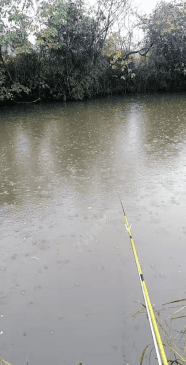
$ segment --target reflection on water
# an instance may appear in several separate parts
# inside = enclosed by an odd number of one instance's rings
[[[138,249],[140,259],[152,299],[157,305],[184,296],[185,255],[185,204],[186,160],[185,95],[170,95],[105,98],[91,101],[19,106],[1,109],[0,124],[0,189],[1,279],[0,298],[2,318],[0,316],[1,354],[11,362],[21,365],[28,361],[29,365],[56,364],[74,364],[81,360],[85,364],[136,364],[144,347],[151,341],[149,325],[143,317],[132,321],[130,315],[138,309],[135,301],[143,299],[117,193],[121,195]]]

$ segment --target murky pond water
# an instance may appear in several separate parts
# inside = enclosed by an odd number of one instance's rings
[[[185,285],[186,267],[185,263],[186,247],[186,94],[168,95],[106,98],[82,102],[16,106],[0,110],[0,266],[0,355],[15,365],[75,365],[80,361],[85,365],[112,365],[137,364],[143,349],[152,339],[146,315],[139,315],[133,321],[132,316],[139,308],[137,301],[144,301],[117,191],[121,196],[129,222],[132,223],[132,232],[152,302],[158,309],[166,302],[184,297],[186,293]]]

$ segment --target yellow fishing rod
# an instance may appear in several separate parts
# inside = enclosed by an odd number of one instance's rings
[[[150,299],[148,293],[141,267],[139,261],[137,253],[131,232],[131,228],[127,219],[122,202],[120,196],[119,196],[126,224],[126,229],[127,229],[132,247],[133,252],[135,259],[141,285],[144,298],[146,306],[149,322],[155,347],[158,361],[159,365],[168,365],[168,363],[164,349],[162,341],[157,324],[153,310]]]

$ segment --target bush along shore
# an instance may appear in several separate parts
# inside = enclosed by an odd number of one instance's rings
[[[20,10],[17,5],[8,0],[5,7],[3,0],[0,0],[0,6],[2,15],[0,41],[0,105],[7,103],[24,103],[54,100],[64,101],[73,100],[81,100],[119,93],[123,94],[182,91],[186,91],[186,9],[183,4],[167,3],[161,2],[152,12],[149,16],[136,15],[138,29],[143,31],[144,37],[136,46],[129,41],[129,34],[123,37],[116,32],[112,32],[112,26],[115,20],[114,15],[128,13],[127,0],[122,3],[116,0],[113,8],[113,1],[101,2],[98,10],[93,9],[88,12],[83,6],[83,1],[78,0],[74,3],[70,1],[55,0],[51,3],[43,2],[38,7],[35,17],[29,17],[28,6],[33,6],[31,1],[25,0],[24,4],[28,3],[25,13],[24,7]],[[28,40],[30,29],[35,37],[35,45]],[[9,24],[3,22],[3,16],[7,17]]]

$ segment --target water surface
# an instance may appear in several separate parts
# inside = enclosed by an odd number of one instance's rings
[[[146,314],[138,315],[133,321],[132,316],[140,307],[136,301],[143,301],[139,280],[117,192],[121,195],[129,222],[132,223],[132,232],[152,303],[158,308],[165,302],[185,297],[185,282],[186,268],[185,264],[186,204],[185,188],[186,178],[186,95],[182,94],[107,98],[82,102],[54,103],[9,107],[0,109],[0,245],[1,249],[0,262],[0,334],[0,355],[15,365],[52,365],[75,365],[80,361],[85,365],[110,365],[137,364],[143,349],[152,339]]]

